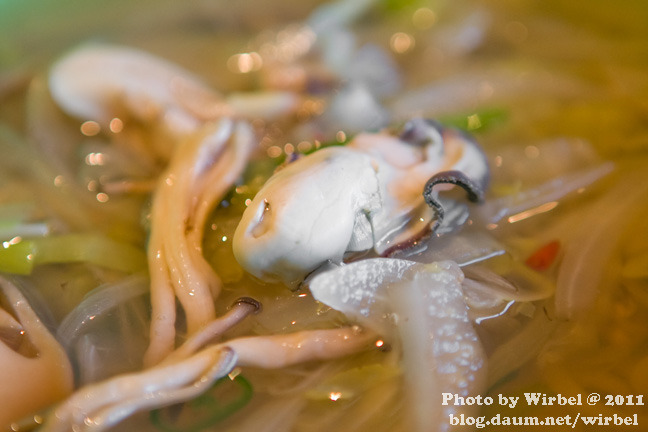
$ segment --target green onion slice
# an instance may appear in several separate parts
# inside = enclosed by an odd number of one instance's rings
[[[167,432],[198,432],[208,428],[224,420],[242,408],[252,399],[253,389],[249,381],[239,374],[232,378],[227,376],[217,380],[210,390],[190,401],[151,411],[150,416],[151,422],[160,430]]]

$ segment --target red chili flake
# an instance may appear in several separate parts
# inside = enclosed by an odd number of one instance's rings
[[[529,256],[525,262],[526,265],[537,271],[544,271],[550,268],[557,256],[560,249],[560,241],[554,240],[540,247]]]

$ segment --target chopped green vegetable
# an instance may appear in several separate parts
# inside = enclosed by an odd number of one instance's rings
[[[243,174],[243,183],[246,184],[257,181],[258,178],[265,179],[270,177],[276,168],[278,163],[275,159],[269,158],[263,158],[259,159],[255,159],[250,161]]]
[[[449,126],[472,132],[477,131],[483,131],[498,123],[505,121],[508,116],[508,111],[500,108],[486,108],[472,113],[439,117],[439,122],[446,126]]]
[[[168,432],[198,432],[211,427],[215,424],[224,420],[242,408],[251,400],[253,392],[252,386],[249,381],[239,374],[233,378],[227,376],[217,380],[212,388],[200,396],[188,402],[152,411],[150,415],[151,422],[160,430]]]
[[[403,10],[407,10],[411,9],[422,3],[418,0],[382,0],[380,3],[387,12],[397,12]]]
[[[351,142],[353,136],[342,133],[334,139],[321,142],[316,141],[313,145],[311,145],[305,150],[299,150],[289,154],[282,152],[279,157],[263,158],[250,161],[243,175],[243,183],[248,191],[249,191],[252,199],[256,193],[263,185],[268,178],[272,176],[277,169],[303,156],[309,155],[323,148],[335,146],[344,146]],[[228,201],[228,197],[232,195],[234,190],[241,187],[233,188],[225,200]]]
[[[353,140],[354,136],[350,134],[343,133],[338,135],[335,139],[322,142],[318,143],[314,146],[308,150],[301,153],[307,155],[308,155],[322,148],[337,146],[345,146]]]
[[[85,234],[69,234],[29,239],[16,238],[3,242],[0,248],[0,271],[17,274],[30,274],[36,265],[46,264],[86,262],[111,269],[131,273],[136,272],[146,268],[146,256],[143,251],[132,245],[116,241],[101,234],[87,233]]]

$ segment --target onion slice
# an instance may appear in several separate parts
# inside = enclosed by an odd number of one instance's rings
[[[314,297],[327,305],[343,312],[350,318],[369,328],[376,330],[400,343],[403,351],[402,366],[407,387],[408,407],[412,412],[410,430],[430,431],[437,425],[437,430],[445,431],[450,429],[449,416],[468,412],[467,406],[442,405],[442,391],[465,397],[479,393],[485,388],[486,356],[469,318],[462,288],[463,274],[456,262],[446,261],[425,265],[402,260],[378,258],[356,262],[314,277],[309,285]]]

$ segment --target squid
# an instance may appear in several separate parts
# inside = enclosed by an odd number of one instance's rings
[[[120,114],[162,129],[177,141],[203,128],[205,123],[225,117],[271,117],[284,115],[296,109],[299,99],[293,92],[283,91],[222,94],[211,87],[198,76],[171,62],[139,49],[116,45],[92,43],[86,43],[68,52],[53,64],[48,75],[48,86],[52,98],[63,111],[74,118],[96,121],[103,129],[109,129],[111,121]]]
[[[241,298],[234,303],[225,315],[209,323],[156,365],[142,371],[120,375],[80,388],[46,414],[40,432],[65,432],[70,430],[92,432],[108,430],[137,412],[151,410],[190,400],[205,392],[216,380],[234,372],[235,367],[254,367],[268,369],[281,368],[308,361],[333,359],[367,349],[375,339],[374,333],[356,326],[296,332],[291,334],[243,337],[221,342],[223,333],[249,316],[260,311],[262,305],[252,298]]]
[[[0,309],[0,385],[0,425],[6,426],[26,415],[44,408],[68,396],[72,391],[74,383],[72,368],[64,349],[56,340],[36,314],[21,291],[10,281],[4,278],[0,278],[1,297],[6,301]]]
[[[218,295],[221,285],[220,280],[202,254],[202,239],[206,220],[210,212],[239,177],[257,143],[255,131],[245,118],[245,108],[257,113],[259,106],[254,101],[232,106],[228,100],[191,73],[172,63],[140,50],[119,46],[88,44],[73,50],[54,63],[49,74],[49,88],[52,98],[65,113],[82,121],[93,121],[106,129],[114,118],[121,116],[138,121],[163,132],[172,142],[167,169],[160,177],[154,190],[148,251],[152,309],[151,342],[145,358],[147,366],[158,363],[175,348],[176,324],[176,297],[184,310],[187,322],[187,332],[190,336],[215,318],[214,300]],[[279,97],[274,111],[286,109],[285,100]]]
[[[439,191],[457,184],[466,190],[471,201],[482,201],[489,178],[489,170],[485,154],[470,137],[456,130],[442,127],[434,121],[419,118],[410,121],[397,133],[384,132],[359,134],[345,147],[326,147],[287,165],[268,180],[244,212],[233,239],[233,248],[236,259],[248,272],[263,280],[280,281],[293,286],[326,262],[341,263],[349,253],[373,250],[381,255],[386,255],[438,229],[446,215],[445,206],[439,198]]]
[[[440,398],[443,392],[466,396],[479,394],[485,390],[487,373],[486,355],[470,319],[463,284],[465,275],[454,261],[443,261],[425,264],[391,258],[375,258],[359,261],[315,275],[309,282],[309,288],[317,300],[345,314],[347,318],[389,339],[389,343],[401,349],[401,365],[406,383],[410,424],[407,430],[418,431],[449,431],[452,427],[448,421],[450,415],[472,415],[471,407],[443,405]]]

